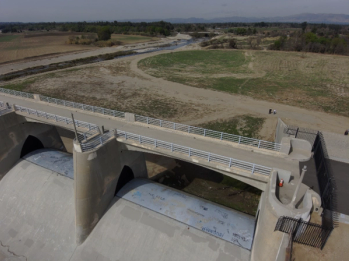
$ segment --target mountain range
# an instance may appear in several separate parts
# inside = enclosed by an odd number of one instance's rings
[[[224,17],[207,19],[203,18],[197,18],[193,17],[189,18],[181,18],[159,19],[137,19],[125,20],[123,21],[138,22],[150,22],[162,20],[167,22],[174,23],[220,23],[235,22],[244,23],[267,22],[287,22],[300,23],[304,22],[313,23],[339,24],[349,24],[349,15],[343,14],[321,14],[305,13],[294,15],[288,16],[266,17],[241,17],[237,16],[229,17]]]

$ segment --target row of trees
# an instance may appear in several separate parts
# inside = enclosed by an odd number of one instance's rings
[[[269,47],[269,49],[274,50],[297,51],[302,51],[319,53],[338,54],[345,55],[349,55],[349,35],[333,36],[319,36],[311,31],[306,33],[297,33],[289,37],[282,36]]]
[[[112,22],[86,22],[64,23],[4,23],[0,24],[0,29],[4,33],[14,33],[26,31],[65,31],[92,33],[98,33],[99,29],[107,26],[112,33],[121,33],[125,34],[130,33],[141,33],[149,35],[160,35],[169,36],[174,29],[174,26],[170,23],[164,21],[148,23],[144,22],[139,23],[123,22],[119,22],[116,21]]]

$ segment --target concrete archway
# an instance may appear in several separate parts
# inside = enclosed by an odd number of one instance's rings
[[[21,151],[20,158],[22,158],[26,155],[33,151],[40,149],[43,149],[44,147],[43,143],[37,138],[31,135],[29,135],[25,141],[24,143]]]

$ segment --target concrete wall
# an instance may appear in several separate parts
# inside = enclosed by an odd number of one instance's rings
[[[15,164],[20,158],[21,151],[24,143],[28,136],[31,135],[37,138],[41,141],[45,148],[52,148],[64,151],[66,150],[62,141],[57,131],[56,127],[49,125],[39,123],[27,122],[24,117],[20,116],[13,112],[0,116],[0,180]]]
[[[76,240],[78,244],[81,244],[87,237],[104,214],[114,195],[118,179],[122,169],[120,158],[120,153],[118,149],[118,145],[116,139],[112,138],[107,141],[104,145],[94,150],[87,152],[79,152],[75,143],[73,152],[74,164],[75,196],[76,228]]]
[[[67,152],[72,154],[73,152],[73,141],[75,137],[75,133],[73,131],[59,127],[56,126],[56,128],[65,147]]]
[[[278,117],[278,121],[276,129],[275,138],[275,142],[277,143],[281,143],[282,138],[285,137],[289,137],[289,135],[284,133],[284,131],[283,133],[284,129],[288,126],[279,118]]]

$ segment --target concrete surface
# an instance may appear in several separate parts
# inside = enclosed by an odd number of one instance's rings
[[[232,209],[226,208],[202,199],[186,194],[181,191],[177,191],[166,186],[144,179],[134,179],[126,184],[117,194],[117,196],[141,206],[181,222],[189,226],[210,234],[251,251],[254,234],[255,220],[254,217]]]
[[[50,149],[41,149],[32,152],[23,157],[24,160],[31,162],[35,164],[44,168],[49,169],[71,179],[74,179],[74,172],[73,159],[71,154],[64,152],[54,150]]]
[[[250,251],[242,248],[170,218],[118,197],[114,198],[106,213],[101,219],[85,242],[78,247],[75,242],[74,199],[74,181],[53,171],[21,159],[0,182],[0,261],[15,261],[19,260],[34,261],[43,260],[58,261],[71,260],[78,261],[137,260],[200,261],[206,260],[235,261],[246,261],[250,259]]]
[[[162,128],[138,123],[133,123],[110,117],[79,110],[72,110],[69,108],[50,104],[33,100],[16,97],[11,97],[8,95],[0,94],[1,99],[12,104],[16,104],[27,107],[48,112],[67,117],[73,112],[76,119],[96,124],[100,126],[104,125],[106,129],[117,129],[169,142],[184,146],[191,147],[199,150],[208,151],[212,153],[245,161],[273,168],[274,167],[291,171],[292,174],[298,174],[298,161],[289,159],[278,154],[264,154],[256,152],[258,149],[252,148],[246,149],[247,146],[237,146],[232,143],[199,136]]]
[[[0,179],[9,171],[20,158],[22,148],[28,136],[31,135],[39,139],[45,148],[54,148],[60,150],[65,151],[64,145],[55,127],[50,125],[45,124],[37,123],[26,122],[25,118],[13,112],[0,116]]]
[[[73,154],[74,160],[74,172],[75,210],[76,232],[76,240],[77,244],[81,244],[88,236],[105,212],[114,196],[117,183],[123,166],[121,165],[120,154],[115,137],[112,137],[104,143],[104,145],[90,151],[84,152],[79,152],[74,148]]]
[[[345,136],[344,133],[344,129],[343,131],[343,135],[339,134],[327,132],[322,132],[325,142],[328,155],[331,160],[347,163],[349,164],[349,136]]]

